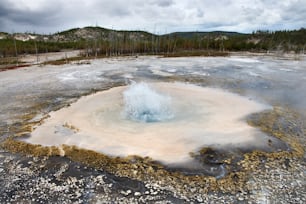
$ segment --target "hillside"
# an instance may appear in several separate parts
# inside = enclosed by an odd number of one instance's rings
[[[221,31],[207,32],[178,32],[162,35],[157,35],[142,31],[120,31],[97,27],[86,27],[82,28],[75,28],[49,35],[43,35],[31,33],[17,33],[11,34],[0,32],[0,58],[11,57],[15,57],[22,54],[27,54],[51,52],[56,52],[65,49],[84,49],[86,56],[133,54],[137,53],[142,54],[154,54],[173,53],[185,51],[201,51],[205,50],[210,51],[242,51],[265,52],[270,51],[304,53],[306,42],[306,29],[295,30],[291,31],[278,31],[274,32],[264,31],[258,31],[251,34],[245,34],[234,32],[225,32]]]
[[[165,35],[163,36],[169,36],[174,37],[174,36],[182,38],[189,39],[199,37],[205,37],[203,38],[210,36],[225,36],[229,37],[233,36],[237,36],[246,35],[241,33],[235,32],[231,32],[217,31],[213,31],[211,32],[176,32]]]

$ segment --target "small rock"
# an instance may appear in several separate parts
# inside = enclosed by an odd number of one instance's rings
[[[193,193],[194,193],[198,190],[196,188],[192,188],[189,190]]]
[[[243,201],[245,199],[242,197],[238,197],[239,202],[240,201]]]
[[[126,190],[128,191],[121,191],[120,193],[126,196],[127,196],[133,192],[130,190]]]
[[[153,191],[152,190],[151,195],[157,195],[159,193],[157,191]]]
[[[141,196],[141,193],[140,192],[136,192],[135,191],[134,196]]]

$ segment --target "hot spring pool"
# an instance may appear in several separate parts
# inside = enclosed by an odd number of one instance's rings
[[[112,156],[121,156],[138,155],[144,157],[148,157],[167,165],[173,164],[178,165],[192,160],[190,153],[195,152],[204,147],[233,148],[241,146],[261,149],[268,148],[268,140],[274,139],[248,125],[245,119],[248,115],[270,109],[271,107],[242,96],[225,91],[221,89],[203,87],[182,83],[137,83],[129,86],[117,87],[91,95],[83,97],[68,107],[49,113],[50,117],[45,120],[42,125],[36,127],[26,142],[48,146],[54,145],[59,146],[63,144],[70,145],[75,145],[79,147],[96,151]]]

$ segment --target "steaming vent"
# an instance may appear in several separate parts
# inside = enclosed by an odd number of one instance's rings
[[[171,99],[170,97],[157,92],[153,89],[146,83],[138,83],[130,86],[130,88],[126,90],[123,94],[124,100],[124,109],[123,114],[125,118],[133,121],[149,123],[154,122],[161,122],[171,120],[174,116],[173,112],[171,109]]]

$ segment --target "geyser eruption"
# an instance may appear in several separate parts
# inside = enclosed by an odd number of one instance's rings
[[[68,107],[49,113],[50,117],[34,130],[29,138],[24,139],[30,143],[46,145],[75,145],[79,147],[92,150],[113,156],[126,156],[131,155],[148,156],[167,165],[177,165],[192,161],[189,152],[196,152],[205,147],[218,147],[222,148],[235,147],[253,148],[257,149],[270,148],[268,144],[269,139],[274,142],[273,138],[269,137],[258,130],[248,125],[244,119],[249,114],[265,110],[270,107],[251,100],[247,98],[218,89],[202,87],[180,83],[156,83],[148,84],[141,83],[129,86],[117,87],[88,96],[83,97]]]
[[[171,109],[171,97],[161,94],[157,92],[146,83],[138,83],[132,84],[130,88],[123,92],[124,100],[124,111],[123,113],[125,118],[140,122],[158,122],[170,120],[173,116],[173,113]]]

